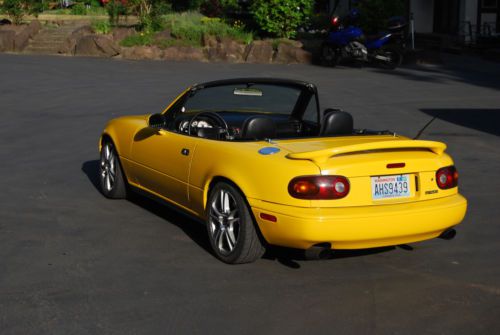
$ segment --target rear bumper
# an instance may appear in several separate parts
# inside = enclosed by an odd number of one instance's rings
[[[412,203],[345,208],[304,208],[280,205],[253,199],[248,199],[255,218],[265,239],[271,244],[302,249],[306,249],[318,243],[330,243],[333,249],[358,249],[402,244],[420,241],[438,237],[443,231],[460,223],[466,214],[467,202],[463,196],[457,194],[449,197]],[[261,213],[271,214],[277,218],[277,222],[270,222],[259,217]]]

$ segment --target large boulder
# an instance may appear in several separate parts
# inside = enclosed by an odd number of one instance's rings
[[[112,32],[113,39],[116,43],[120,43],[123,39],[136,33],[135,28],[119,27],[118,28],[114,28]]]
[[[165,49],[163,53],[163,59],[170,61],[206,61],[206,59],[202,49],[193,47],[179,46],[174,46]]]
[[[280,43],[278,46],[277,51],[275,55],[274,62],[277,63],[287,64],[300,63],[312,63],[312,54],[309,52],[301,48],[302,44],[299,42],[301,44],[284,43]]]
[[[14,43],[15,35],[16,35],[15,31],[9,30],[4,30],[0,31],[0,52],[10,51],[14,51]]]
[[[150,47],[148,46],[136,46],[134,47],[122,48],[121,55],[123,58],[137,60],[147,59],[152,60],[158,60],[162,58],[163,54],[162,50],[155,46]]]
[[[247,49],[245,60],[251,63],[271,63],[273,59],[274,52],[273,48],[273,44],[271,40],[262,40],[258,41],[253,41]]]
[[[207,34],[203,34],[202,41],[204,47],[207,48],[216,48],[218,44],[218,41],[216,37],[212,35]]]
[[[23,50],[24,50],[29,43],[30,35],[30,30],[26,28],[25,28],[15,36],[14,43],[14,50],[19,52]]]
[[[75,55],[90,56],[110,57],[118,55],[120,52],[120,48],[116,45],[112,39],[106,36],[102,35],[88,35],[80,38],[77,42],[75,48]]]
[[[245,57],[246,51],[247,46],[234,40],[227,38],[225,38],[220,40],[217,47],[217,54],[220,60],[235,63],[240,63],[245,61]]]
[[[92,28],[88,25],[77,28],[73,31],[66,39],[64,43],[58,52],[62,54],[75,54],[75,48],[78,41],[80,39],[84,36],[86,36],[94,34]]]

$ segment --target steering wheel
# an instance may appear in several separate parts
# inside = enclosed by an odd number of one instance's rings
[[[229,133],[229,127],[226,121],[218,114],[214,112],[204,111],[206,112],[201,112],[194,115],[189,122],[188,130],[188,134],[192,136],[192,130],[194,121],[204,118],[210,119],[210,121],[214,121],[215,124],[213,126],[218,128],[223,131],[219,134],[226,134],[226,137]]]

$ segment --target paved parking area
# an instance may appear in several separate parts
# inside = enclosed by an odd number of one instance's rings
[[[405,68],[391,72],[367,68],[266,65],[139,62],[97,59],[9,55],[0,56],[0,335],[11,334],[415,334],[500,334],[500,130],[500,64],[483,62],[473,58],[449,57],[444,67]],[[274,250],[256,263],[238,266],[226,266],[211,255],[203,225],[139,196],[131,201],[109,201],[96,190],[97,140],[106,120],[121,115],[160,112],[170,99],[191,83],[241,76],[263,76],[297,78],[318,84],[323,107],[340,107],[354,114],[356,128],[389,129],[412,136],[435,115],[437,120],[423,133],[422,138],[446,142],[461,174],[461,191],[469,199],[469,212],[453,241],[433,240],[410,246],[342,253],[327,261],[306,261],[294,250]]]

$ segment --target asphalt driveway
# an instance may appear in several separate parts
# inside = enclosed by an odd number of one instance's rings
[[[0,334],[411,334],[500,334],[500,111],[500,64],[483,62],[474,58],[450,57],[443,67],[406,68],[390,72],[375,69],[342,67],[333,69],[302,65],[274,65],[179,63],[10,55],[0,55]],[[116,116],[159,112],[183,87],[196,82],[242,76],[286,77],[311,81],[319,86],[322,107],[340,107],[354,114],[356,128],[389,129],[412,136],[433,117],[437,117],[421,137],[446,142],[459,170],[461,191],[469,200],[469,212],[453,241],[434,240],[407,246],[341,253],[326,261],[306,261],[294,250],[275,249],[254,264],[231,266],[221,263],[211,254],[203,225],[141,196],[128,201],[108,201],[96,190],[97,140],[107,120]]]

